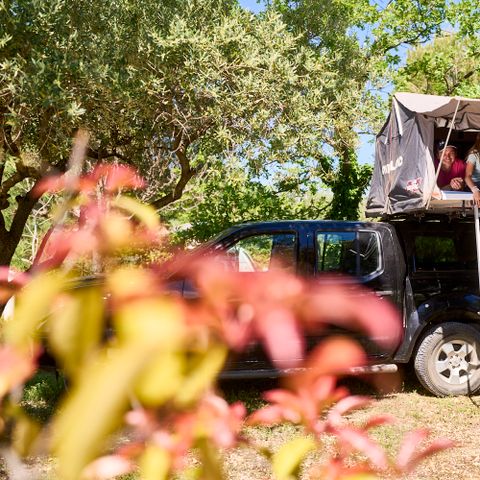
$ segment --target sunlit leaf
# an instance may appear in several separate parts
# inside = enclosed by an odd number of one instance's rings
[[[17,417],[13,432],[12,445],[18,454],[23,457],[29,454],[30,449],[37,437],[41,429],[40,424],[33,419],[23,414]]]
[[[120,341],[130,343],[135,342],[147,345],[163,346],[169,350],[175,350],[184,337],[185,331],[185,326],[182,320],[182,312],[178,305],[171,299],[141,299],[137,301],[133,301],[121,306],[116,313],[113,318],[115,330]]]
[[[312,438],[306,437],[300,437],[286,443],[273,455],[272,464],[273,472],[277,480],[290,480],[298,477],[299,469],[307,454],[316,448],[316,443]]]
[[[198,356],[180,388],[175,398],[178,405],[187,405],[197,399],[212,383],[219,373],[225,362],[228,351],[225,346],[219,344],[217,345],[212,345],[205,353]]]
[[[113,201],[113,205],[117,206],[119,208],[124,210],[133,215],[147,227],[151,229],[156,229],[160,227],[160,222],[157,214],[154,208],[150,206],[146,205],[131,197],[125,196],[120,196]]]
[[[167,479],[171,466],[171,458],[169,453],[164,449],[155,445],[148,445],[140,459],[140,476],[141,480],[160,480]]]
[[[202,440],[198,442],[198,448],[200,455],[202,469],[203,473],[202,477],[209,480],[223,480],[224,477],[219,458],[218,453],[214,448],[212,444],[206,440]]]
[[[184,356],[178,352],[166,351],[161,351],[151,358],[147,367],[142,373],[135,385],[135,393],[139,400],[148,406],[159,406],[174,395],[182,384],[185,366]]]
[[[386,454],[384,450],[363,431],[352,427],[342,427],[334,431],[335,435],[339,438],[340,441],[349,445],[357,451],[365,454],[377,469],[386,469],[388,465]]]
[[[79,287],[66,295],[58,301],[55,310],[48,319],[48,333],[49,341],[53,351],[59,359],[66,372],[73,375],[81,368],[87,358],[98,349],[104,330],[104,302],[101,289],[97,287]]]
[[[65,284],[65,275],[59,272],[49,272],[51,273],[41,274],[33,278],[23,290],[18,295],[15,307],[13,318],[5,322],[4,334],[5,341],[10,344],[22,348],[28,347],[31,340],[37,338],[40,333],[39,326],[48,313],[54,298],[63,288]]]
[[[131,461],[119,455],[108,455],[97,459],[88,465],[83,471],[81,476],[82,480],[106,480],[115,478],[121,475],[124,475],[132,471],[134,467]]]
[[[152,350],[149,346],[136,343],[124,349],[112,349],[104,354],[102,358],[84,368],[79,379],[71,389],[65,403],[61,407],[53,426],[53,447],[59,461],[59,469],[62,479],[69,480],[76,480],[83,469],[90,462],[101,452],[105,440],[110,432],[117,426],[128,406],[128,402],[131,392],[131,385],[152,354]]]

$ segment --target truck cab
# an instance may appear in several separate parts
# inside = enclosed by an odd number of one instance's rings
[[[400,345],[390,350],[381,349],[375,340],[355,333],[374,364],[389,365],[413,362],[419,380],[428,390],[437,395],[473,394],[480,386],[479,358],[480,354],[480,335],[477,329],[480,316],[480,304],[473,224],[471,220],[430,216],[418,217],[407,216],[390,219],[386,222],[334,221],[287,221],[247,223],[233,227],[218,236],[204,248],[209,252],[222,252],[230,267],[240,272],[263,271],[280,268],[307,278],[318,278],[347,285],[360,284],[374,291],[378,296],[394,305],[402,315],[404,336]],[[258,344],[253,344],[242,356],[231,359],[223,375],[227,378],[264,377],[282,374],[273,368]],[[195,297],[195,288],[186,281],[182,290],[185,297]],[[314,345],[321,339],[314,335],[307,338],[307,344]]]

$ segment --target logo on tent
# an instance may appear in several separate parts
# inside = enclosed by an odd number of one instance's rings
[[[385,175],[390,173],[394,171],[403,165],[403,158],[404,157],[400,156],[394,161],[392,159],[392,161],[382,167],[382,174]]]

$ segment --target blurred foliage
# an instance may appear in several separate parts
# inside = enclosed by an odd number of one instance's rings
[[[117,258],[123,251],[152,245],[160,247],[166,236],[153,209],[122,193],[143,183],[130,167],[99,165],[86,175],[79,175],[80,155],[87,149],[88,136],[80,134],[76,138],[71,168],[65,175],[47,178],[37,185],[38,194],[45,191],[64,196],[64,201],[57,209],[51,228],[29,273],[13,275],[6,269],[0,270],[3,298],[15,291],[15,308],[3,318],[0,352],[0,397],[2,404],[0,428],[8,474],[13,478],[26,474],[24,458],[47,447],[58,463],[57,477],[63,480],[112,478],[134,472],[142,479],[174,479],[181,472],[192,478],[224,479],[220,451],[244,445],[255,448],[269,460],[276,479],[298,479],[307,453],[323,447],[322,436],[327,433],[336,439],[335,453],[323,463],[312,465],[307,474],[313,478],[375,478],[381,474],[400,475],[410,471],[425,457],[452,445],[450,441],[439,439],[424,445],[428,433],[425,429],[409,433],[393,459],[369,436],[369,430],[392,420],[386,416],[373,417],[362,427],[349,426],[342,416],[371,403],[367,397],[350,396],[345,387],[337,386],[337,378],[367,361],[364,350],[351,338],[333,337],[319,343],[306,358],[302,330],[323,329],[327,323],[355,328],[379,339],[386,348],[397,344],[401,335],[401,323],[392,306],[359,288],[307,282],[280,269],[249,275],[226,269],[224,263],[199,252],[149,266],[124,266]],[[273,365],[280,369],[299,368],[299,373],[289,376],[285,386],[265,393],[265,403],[247,417],[247,409],[240,401],[229,405],[217,392],[216,381],[230,350],[240,352],[253,342],[261,342]],[[69,386],[49,423],[43,426],[26,414],[29,398],[43,395],[50,385],[42,382],[24,387],[35,371],[42,347],[47,349],[61,369]],[[274,452],[254,444],[243,433],[243,425],[271,425],[286,421],[302,426],[307,436],[295,439]],[[173,280],[191,280],[199,293],[198,301],[187,301],[166,286]],[[91,260],[102,266],[103,277],[78,279],[77,262]],[[188,460],[193,450],[200,460],[193,467]]]

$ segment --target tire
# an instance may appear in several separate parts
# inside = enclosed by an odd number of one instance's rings
[[[425,333],[418,346],[414,360],[414,366],[417,377],[421,383],[428,391],[437,396],[471,395],[480,389],[480,331],[471,325],[454,322],[449,322],[434,326]]]

